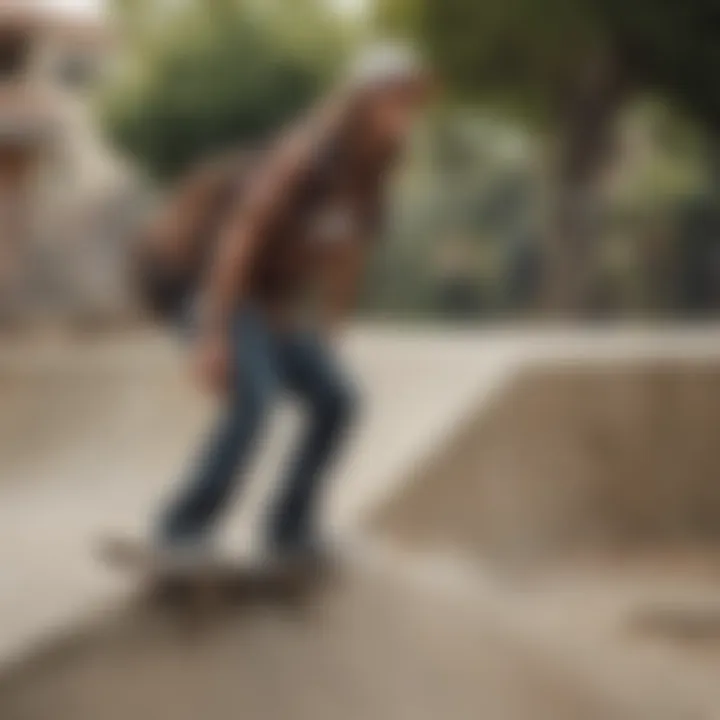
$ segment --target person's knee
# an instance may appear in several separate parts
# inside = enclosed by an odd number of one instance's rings
[[[232,394],[230,412],[233,425],[240,433],[247,429],[253,430],[260,427],[265,423],[271,405],[273,393],[270,388],[260,384],[248,384],[239,391]]]
[[[337,428],[341,428],[351,424],[358,411],[359,399],[355,388],[347,382],[336,382],[327,384],[315,399],[315,410],[321,421]]]

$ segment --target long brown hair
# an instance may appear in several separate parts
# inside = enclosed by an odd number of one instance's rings
[[[322,153],[327,154],[325,171],[328,175],[326,181],[337,189],[346,191],[357,196],[361,204],[369,206],[373,212],[382,199],[386,183],[397,157],[400,148],[379,143],[368,127],[367,118],[379,96],[374,88],[357,88],[350,91],[345,91],[330,100],[330,113],[325,118],[326,125],[320,127]]]

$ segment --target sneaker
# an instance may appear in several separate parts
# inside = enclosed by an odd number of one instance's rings
[[[200,536],[191,536],[180,538],[162,538],[155,543],[153,553],[160,568],[164,571],[173,573],[188,572],[208,567],[218,560],[217,551],[211,539],[206,535]]]
[[[313,536],[308,538],[302,538],[291,542],[272,540],[266,545],[268,561],[273,565],[285,566],[298,569],[324,572],[337,568],[345,554],[343,546],[333,538]]]

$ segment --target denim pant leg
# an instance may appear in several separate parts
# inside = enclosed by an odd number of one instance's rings
[[[279,343],[278,349],[281,377],[286,387],[299,397],[307,414],[306,427],[299,447],[291,459],[281,486],[280,494],[272,511],[270,531],[272,541],[281,545],[291,545],[302,542],[314,529],[318,501],[322,490],[322,481],[351,423],[356,405],[354,387],[346,378],[330,349],[324,345],[321,339],[308,332],[285,336]]]
[[[173,539],[204,534],[226,506],[238,474],[243,472],[250,460],[278,384],[272,337],[260,317],[250,311],[243,311],[233,323],[233,389],[219,422],[208,437],[193,471],[185,487],[163,516],[160,531],[166,537]]]

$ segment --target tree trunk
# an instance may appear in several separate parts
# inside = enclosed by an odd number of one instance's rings
[[[590,314],[596,306],[598,249],[601,232],[603,204],[600,190],[602,173],[611,158],[616,118],[625,98],[625,91],[615,62],[595,59],[566,90],[559,108],[559,129],[550,205],[549,227],[544,278],[544,304],[550,315],[572,318]]]

